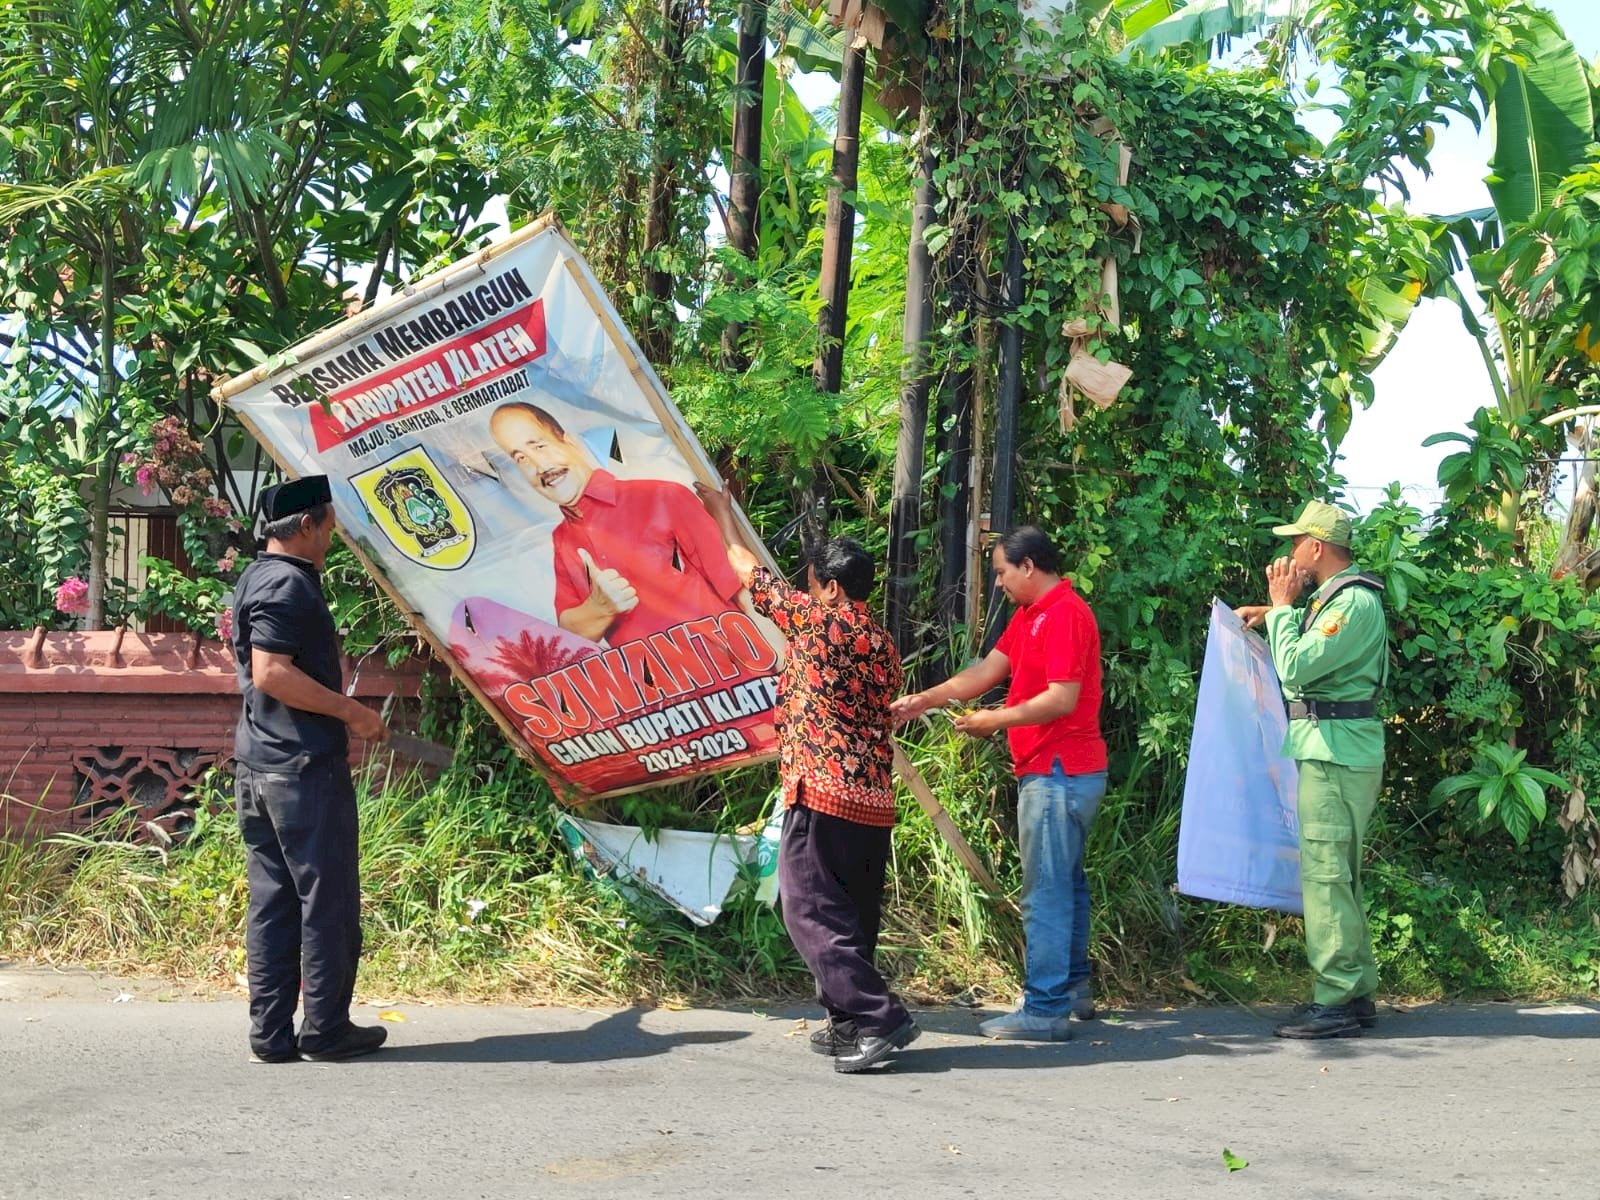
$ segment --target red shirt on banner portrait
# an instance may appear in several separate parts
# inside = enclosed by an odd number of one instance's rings
[[[1098,724],[1103,689],[1099,631],[1093,613],[1068,580],[1064,580],[1032,604],[1018,608],[996,647],[1010,662],[1010,682],[1007,695],[1007,706],[1018,705],[1044,692],[1050,683],[1078,683],[1081,689],[1074,712],[1044,724],[1017,726],[1007,730],[1016,775],[1050,774],[1058,758],[1066,774],[1088,774],[1107,770],[1107,751]]]
[[[557,615],[583,602],[590,595],[589,575],[578,551],[587,550],[597,567],[614,569],[635,587],[638,605],[619,616],[605,636],[612,647],[660,632],[679,624],[734,609],[742,586],[728,563],[725,545],[715,522],[691,490],[676,482],[661,480],[619,480],[607,470],[595,470],[577,504],[563,508],[563,519],[552,532],[556,581],[554,606]]]
[[[889,706],[904,682],[900,659],[889,634],[871,617],[862,601],[830,606],[788,589],[765,568],[757,570],[751,591],[755,611],[771,618],[787,640],[789,655],[780,680],[776,714],[783,793],[786,808],[802,801],[808,809],[867,826],[893,827],[896,817],[893,777],[893,729]]]

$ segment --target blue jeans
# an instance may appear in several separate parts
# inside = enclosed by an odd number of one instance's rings
[[[1050,775],[1026,775],[1019,779],[1018,827],[1022,877],[1021,907],[1025,940],[1024,1010],[1031,1015],[1054,1018],[1068,1014],[1075,1000],[1088,991],[1090,970],[1089,957],[1090,898],[1083,864],[1085,841],[1107,786],[1107,773],[1068,775],[1057,761]]]

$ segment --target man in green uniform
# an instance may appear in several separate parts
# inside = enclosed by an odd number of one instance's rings
[[[1303,1039],[1355,1036],[1376,1023],[1375,993],[1377,974],[1361,890],[1362,842],[1378,798],[1384,756],[1382,723],[1376,714],[1376,699],[1385,677],[1387,634],[1378,578],[1360,573],[1351,562],[1351,519],[1332,505],[1312,500],[1293,524],[1276,527],[1273,533],[1292,538],[1290,554],[1275,561],[1266,571],[1270,605],[1236,609],[1249,627],[1264,624],[1274,663],[1289,704],[1290,720],[1283,753],[1297,761],[1300,861],[1307,953],[1315,978],[1314,998],[1274,1031],[1280,1037]],[[1297,612],[1293,602],[1313,583],[1316,589],[1306,609]]]

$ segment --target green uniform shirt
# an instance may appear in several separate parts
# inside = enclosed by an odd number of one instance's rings
[[[1354,565],[1323,583],[1311,600],[1312,617],[1305,633],[1300,633],[1303,611],[1287,606],[1270,608],[1264,621],[1274,664],[1286,696],[1292,700],[1355,701],[1375,698],[1382,683],[1386,651],[1386,623],[1380,595],[1367,586],[1349,586],[1319,608],[1319,598],[1339,580],[1358,571]],[[1380,718],[1290,721],[1282,753],[1297,760],[1323,761],[1353,767],[1381,767],[1384,756],[1384,732]]]

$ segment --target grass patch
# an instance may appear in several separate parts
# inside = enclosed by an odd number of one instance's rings
[[[609,885],[586,878],[565,850],[548,791],[524,771],[509,768],[487,785],[460,771],[435,782],[371,771],[358,780],[366,944],[360,984],[364,995],[598,1003],[751,1001],[810,996],[810,981],[773,910],[736,898],[714,926],[700,930],[671,909],[631,907]],[[95,834],[0,842],[0,953],[18,958],[234,985],[244,966],[245,859],[231,807],[217,779],[187,838],[171,847],[136,838],[131,818]],[[1291,916],[1179,898],[1173,890],[1180,786],[1141,756],[1123,779],[1114,779],[1090,839],[1089,870],[1095,901],[1094,954],[1102,998],[1121,1004],[1203,999],[1239,1003],[1303,998],[1309,989],[1300,922]],[[1422,998],[1482,995],[1548,997],[1591,993],[1600,981],[1600,914],[1591,898],[1558,907],[1539,895],[1496,893],[1416,869],[1379,831],[1366,884],[1385,993]],[[1016,919],[972,881],[909,797],[895,838],[881,943],[881,961],[901,992],[924,1002],[964,995],[1006,1003],[1017,990],[1021,941]],[[998,747],[935,731],[907,748],[1008,893],[1015,895],[1014,787]],[[759,822],[773,785],[770,768],[740,772],[657,797],[633,797],[595,815],[626,821],[666,811],[674,825],[730,830]]]

